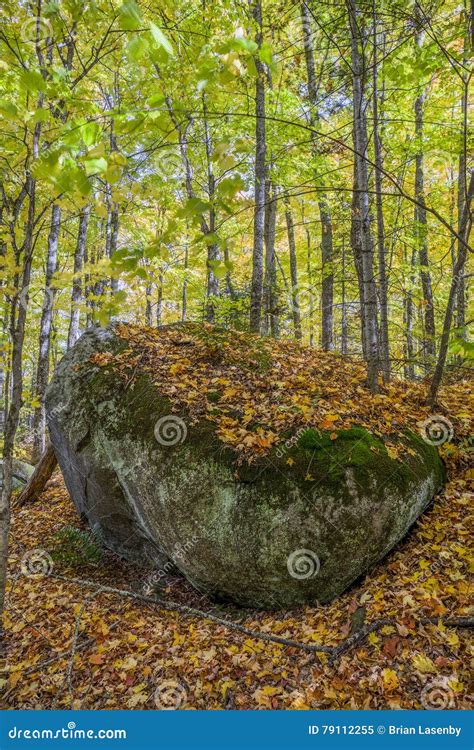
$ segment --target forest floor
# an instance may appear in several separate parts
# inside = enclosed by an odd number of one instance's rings
[[[336,645],[348,637],[356,614],[363,614],[367,624],[380,618],[393,618],[394,623],[377,629],[331,662],[328,653],[315,653],[250,636],[204,618],[162,609],[159,600],[154,604],[101,590],[101,585],[141,593],[148,573],[107,552],[96,562],[57,556],[64,528],[80,528],[80,522],[58,471],[39,500],[14,512],[11,541],[10,576],[6,616],[7,670],[0,678],[5,708],[144,709],[169,708],[200,709],[357,709],[472,708],[468,695],[469,629],[444,627],[441,618],[468,616],[468,565],[469,473],[465,469],[452,478],[431,509],[421,517],[404,541],[359,583],[329,605],[289,612],[254,612],[214,604],[192,589],[183,578],[169,577],[161,598],[186,604],[257,630],[309,644]],[[22,565],[26,553],[35,548],[47,553],[36,568]],[[419,624],[426,617],[439,618],[435,624]],[[70,578],[94,582],[84,587]]]

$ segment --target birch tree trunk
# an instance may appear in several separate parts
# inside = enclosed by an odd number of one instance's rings
[[[418,203],[415,207],[414,211],[415,233],[424,302],[424,311],[423,315],[424,327],[424,333],[422,345],[422,355],[427,369],[430,365],[430,361],[435,354],[435,322],[432,286],[428,255],[427,216],[425,205],[424,188],[423,122],[423,112],[425,97],[425,92],[421,89],[416,98],[414,107],[415,115],[415,130],[417,146],[417,151],[415,161],[415,197]],[[422,32],[416,34],[415,44],[417,52],[422,49]]]
[[[44,297],[40,325],[38,363],[37,361],[35,394],[39,404],[34,413],[32,428],[33,432],[33,453],[32,460],[34,464],[38,461],[45,449],[45,434],[46,426],[44,404],[44,395],[48,383],[52,320],[55,292],[52,286],[52,279],[56,269],[58,245],[61,217],[60,205],[54,204],[52,208],[50,229],[48,237]]]
[[[180,122],[177,116],[170,96],[165,94],[165,101],[168,113],[177,133],[181,159],[185,174],[185,186],[187,198],[192,200],[195,196],[193,168],[189,157],[188,144],[188,132],[193,122],[192,118],[188,116],[185,126]],[[211,205],[209,213],[209,221],[202,215],[200,220],[201,230],[204,236],[215,233],[216,223],[215,209],[213,202],[215,191],[215,179],[212,166],[212,143],[209,129],[205,96],[203,94],[202,101],[203,106],[204,136],[206,153],[208,198]],[[212,241],[208,246],[207,257],[207,269],[206,304],[204,316],[208,322],[214,322],[215,316],[215,304],[212,299],[219,295],[219,282],[212,266],[214,262],[219,260],[219,244]],[[159,66],[155,62],[154,67],[160,80],[162,78]]]
[[[87,233],[90,211],[90,206],[85,206],[80,213],[77,239],[74,257],[74,273],[71,298],[71,309],[68,335],[67,348],[70,349],[79,337],[80,311],[80,305],[83,298],[82,287],[82,271],[85,259],[87,240]]]
[[[462,221],[467,195],[467,148],[468,126],[468,102],[470,77],[466,76],[463,80],[463,90],[461,103],[462,121],[462,138],[461,149],[459,157],[459,165],[457,195],[458,227],[458,234],[461,235],[462,229]],[[462,273],[459,279],[456,304],[456,326],[459,330],[459,336],[467,340],[466,319],[466,287],[464,273]],[[467,34],[464,41],[465,56],[465,62],[467,67],[468,61],[466,53],[469,44]],[[462,254],[462,244],[458,239],[457,250],[457,258]]]
[[[275,244],[277,210],[278,200],[276,187],[271,179],[267,178],[266,182],[265,199],[266,208],[265,221],[265,232],[264,236],[265,248],[264,302],[265,310],[262,332],[265,336],[269,334],[274,338],[279,338],[278,294],[276,277]]]
[[[256,124],[255,133],[256,142],[255,161],[254,220],[251,290],[250,301],[250,329],[255,332],[260,332],[261,326],[263,286],[263,261],[265,218],[265,189],[266,167],[266,136],[265,113],[265,75],[264,66],[257,52],[254,58],[257,74],[256,78],[255,105]],[[261,0],[253,0],[251,6],[251,12],[257,28],[256,37],[256,42],[260,50],[262,43],[262,11]]]
[[[366,115],[367,104],[364,89],[364,73],[367,67],[363,54],[362,34],[358,9],[354,0],[347,0],[351,38],[352,79],[353,99],[355,168],[357,179],[354,188],[358,195],[358,206],[360,213],[361,267],[362,273],[364,334],[367,366],[367,384],[371,392],[377,392],[378,354],[377,299],[373,263],[373,240],[371,230],[368,169],[367,162],[368,145]]]
[[[388,284],[386,264],[385,232],[382,199],[382,172],[383,166],[382,143],[380,132],[379,113],[378,61],[377,50],[377,20],[374,1],[373,6],[373,59],[372,63],[373,73],[373,132],[375,163],[375,185],[376,199],[377,233],[378,283],[380,318],[380,336],[379,347],[381,368],[385,383],[390,381],[390,365],[388,319],[388,301],[387,296]]]
[[[185,246],[184,263],[184,273],[182,291],[181,322],[186,322],[187,316],[187,293],[188,277],[189,251],[187,242]]]
[[[452,279],[449,297],[446,310],[437,363],[433,375],[430,386],[428,401],[432,407],[435,403],[442,378],[448,350],[449,340],[457,293],[458,294],[459,282],[463,275],[468,251],[467,246],[472,226],[472,218],[471,205],[474,195],[474,170],[471,169],[469,185],[466,194],[466,198],[463,213],[461,219],[461,229],[460,236],[464,240],[459,251]]]
[[[148,327],[152,327],[153,325],[152,295],[153,291],[153,279],[152,272],[149,267],[149,261],[145,260],[145,266],[147,267],[147,271],[148,275],[145,288],[145,322]]]
[[[106,226],[105,249],[105,254],[108,259],[112,259],[115,253],[117,248],[119,225],[119,221],[118,204],[113,200],[111,187],[108,183],[106,186],[106,194],[107,216]],[[110,281],[112,292],[115,293],[118,291],[118,279],[112,276]]]
[[[322,275],[321,302],[322,317],[321,322],[321,343],[324,350],[333,349],[333,289],[334,285],[333,262],[333,230],[330,205],[328,198],[324,190],[318,190],[318,203],[321,225],[321,271]],[[308,95],[310,106],[310,126],[317,128],[319,121],[319,116],[317,99],[318,93],[315,70],[311,16],[306,0],[301,3],[301,15],[307,75]],[[312,138],[315,184],[318,189],[323,187],[317,160],[320,152],[320,147],[317,135],[313,133]]]
[[[10,523],[10,504],[12,488],[12,471],[14,442],[18,426],[22,401],[23,381],[22,362],[25,331],[34,244],[33,239],[36,203],[36,180],[28,173],[25,184],[25,193],[28,197],[28,210],[23,243],[17,254],[19,260],[23,256],[23,270],[18,290],[12,301],[11,328],[12,351],[10,372],[11,384],[11,394],[5,428],[3,450],[3,484],[0,499],[0,618],[4,607],[8,553],[8,542]],[[39,151],[39,141],[41,130],[41,123],[37,123],[33,138],[33,157],[37,158]],[[15,224],[11,224],[12,240],[16,248]],[[0,619],[0,637],[2,634],[2,627]]]
[[[405,345],[405,359],[404,374],[407,379],[413,380],[415,376],[414,363],[414,356],[415,352],[413,334],[414,311],[413,292],[413,288],[415,281],[414,269],[416,262],[416,250],[413,248],[411,256],[411,266],[412,270],[409,281],[410,287],[406,293],[404,301]],[[405,249],[405,261],[407,264],[406,249]]]
[[[289,199],[286,196],[285,201],[286,207],[285,214],[287,229],[289,250],[290,264],[291,290],[291,302],[292,316],[295,336],[297,340],[301,340],[302,336],[301,321],[301,315],[298,290],[298,274],[297,267],[296,248],[293,218]]]
[[[215,191],[215,179],[213,171],[212,158],[212,145],[207,114],[206,98],[203,92],[202,97],[205,143],[207,174],[207,192],[210,205],[209,214],[208,233],[214,236],[216,227],[216,220],[214,203]],[[214,264],[219,261],[219,246],[217,242],[213,242],[207,246],[207,284],[206,295],[207,299],[206,312],[206,320],[210,323],[215,323],[215,307],[216,299],[219,294],[219,281],[215,271]]]
[[[159,274],[158,287],[157,301],[156,316],[156,324],[159,328],[162,324],[162,318],[163,296],[163,283],[164,275],[162,269]]]
[[[306,228],[307,261],[307,274],[309,287],[311,291],[309,296],[308,313],[308,323],[309,345],[314,347],[314,296],[312,292],[313,288],[313,279],[312,256],[312,249],[311,234],[309,228]]]
[[[345,243],[343,238],[342,247],[342,265],[341,288],[341,354],[345,356],[348,354],[348,326],[347,317],[346,294],[346,266]]]
[[[355,268],[357,277],[359,293],[359,311],[360,319],[362,352],[365,360],[367,360],[367,352],[365,328],[365,312],[364,295],[365,293],[363,280],[362,259],[361,216],[359,193],[356,188],[358,183],[357,170],[355,159],[354,159],[353,182],[353,188],[351,207],[351,245]],[[353,139],[355,143],[354,135]]]

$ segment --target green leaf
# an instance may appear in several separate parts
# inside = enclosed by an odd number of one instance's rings
[[[204,201],[199,198],[194,197],[189,199],[184,206],[178,213],[181,217],[192,216],[200,216],[209,210],[210,206],[209,202]]]
[[[226,276],[227,270],[225,266],[221,261],[217,260],[209,260],[208,265],[211,269],[214,275],[217,279],[221,279]]]
[[[219,237],[217,233],[209,233],[203,236],[204,243],[208,246],[214,245],[218,243],[219,241]]]
[[[130,61],[135,62],[139,61],[146,53],[149,48],[148,41],[143,36],[139,35],[134,35],[130,40],[127,46],[127,54]]]
[[[88,122],[81,127],[81,133],[82,139],[85,145],[89,147],[93,145],[97,140],[100,129],[98,123],[91,121],[93,122]]]
[[[269,66],[272,66],[273,62],[272,51],[270,46],[268,42],[264,42],[261,47],[259,51],[259,57],[261,61],[265,63]]]
[[[96,174],[101,174],[107,171],[108,163],[106,159],[102,157],[97,157],[99,158],[84,159],[84,164],[87,177]]]
[[[165,96],[162,94],[156,94],[152,96],[147,100],[147,104],[151,107],[161,106],[165,101]]]
[[[24,87],[27,91],[34,92],[39,91],[44,92],[46,88],[46,84],[40,72],[34,71],[23,71],[20,77],[21,82]]]
[[[31,122],[35,123],[40,122],[46,122],[49,118],[50,115],[49,110],[43,108],[39,108],[33,115],[31,119]]]
[[[134,0],[126,0],[119,9],[119,18],[120,28],[126,30],[136,30],[140,28],[142,22],[140,9]]]
[[[5,116],[13,118],[17,115],[18,111],[14,104],[5,99],[0,99],[0,112]]]
[[[228,48],[237,51],[241,51],[253,54],[258,50],[258,45],[254,40],[242,37],[233,38],[228,41]]]
[[[150,30],[153,38],[157,46],[165,51],[170,56],[174,54],[173,48],[171,44],[168,39],[158,26],[150,22]]]

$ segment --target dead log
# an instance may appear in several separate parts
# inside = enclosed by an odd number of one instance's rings
[[[57,465],[57,460],[55,452],[51,444],[48,444],[39,461],[35,468],[34,472],[14,503],[15,507],[20,507],[37,498],[44,489],[53,472]]]

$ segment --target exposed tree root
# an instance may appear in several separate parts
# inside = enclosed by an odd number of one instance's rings
[[[145,602],[161,609],[180,612],[187,615],[206,619],[224,627],[264,641],[268,641],[295,648],[311,653],[326,653],[330,655],[330,663],[332,663],[344,653],[352,648],[362,641],[371,633],[386,625],[397,626],[397,621],[392,618],[382,618],[369,623],[357,630],[336,646],[330,646],[318,644],[308,644],[261,631],[257,631],[202,610],[172,601],[163,601],[127,590],[102,585],[92,581],[64,576],[52,573],[49,577],[87,588],[97,588],[96,594],[105,593],[114,594],[127,598]],[[441,622],[445,627],[464,628],[472,628],[474,624],[474,617],[449,617],[445,618],[423,617],[418,620],[418,624],[423,625]]]

